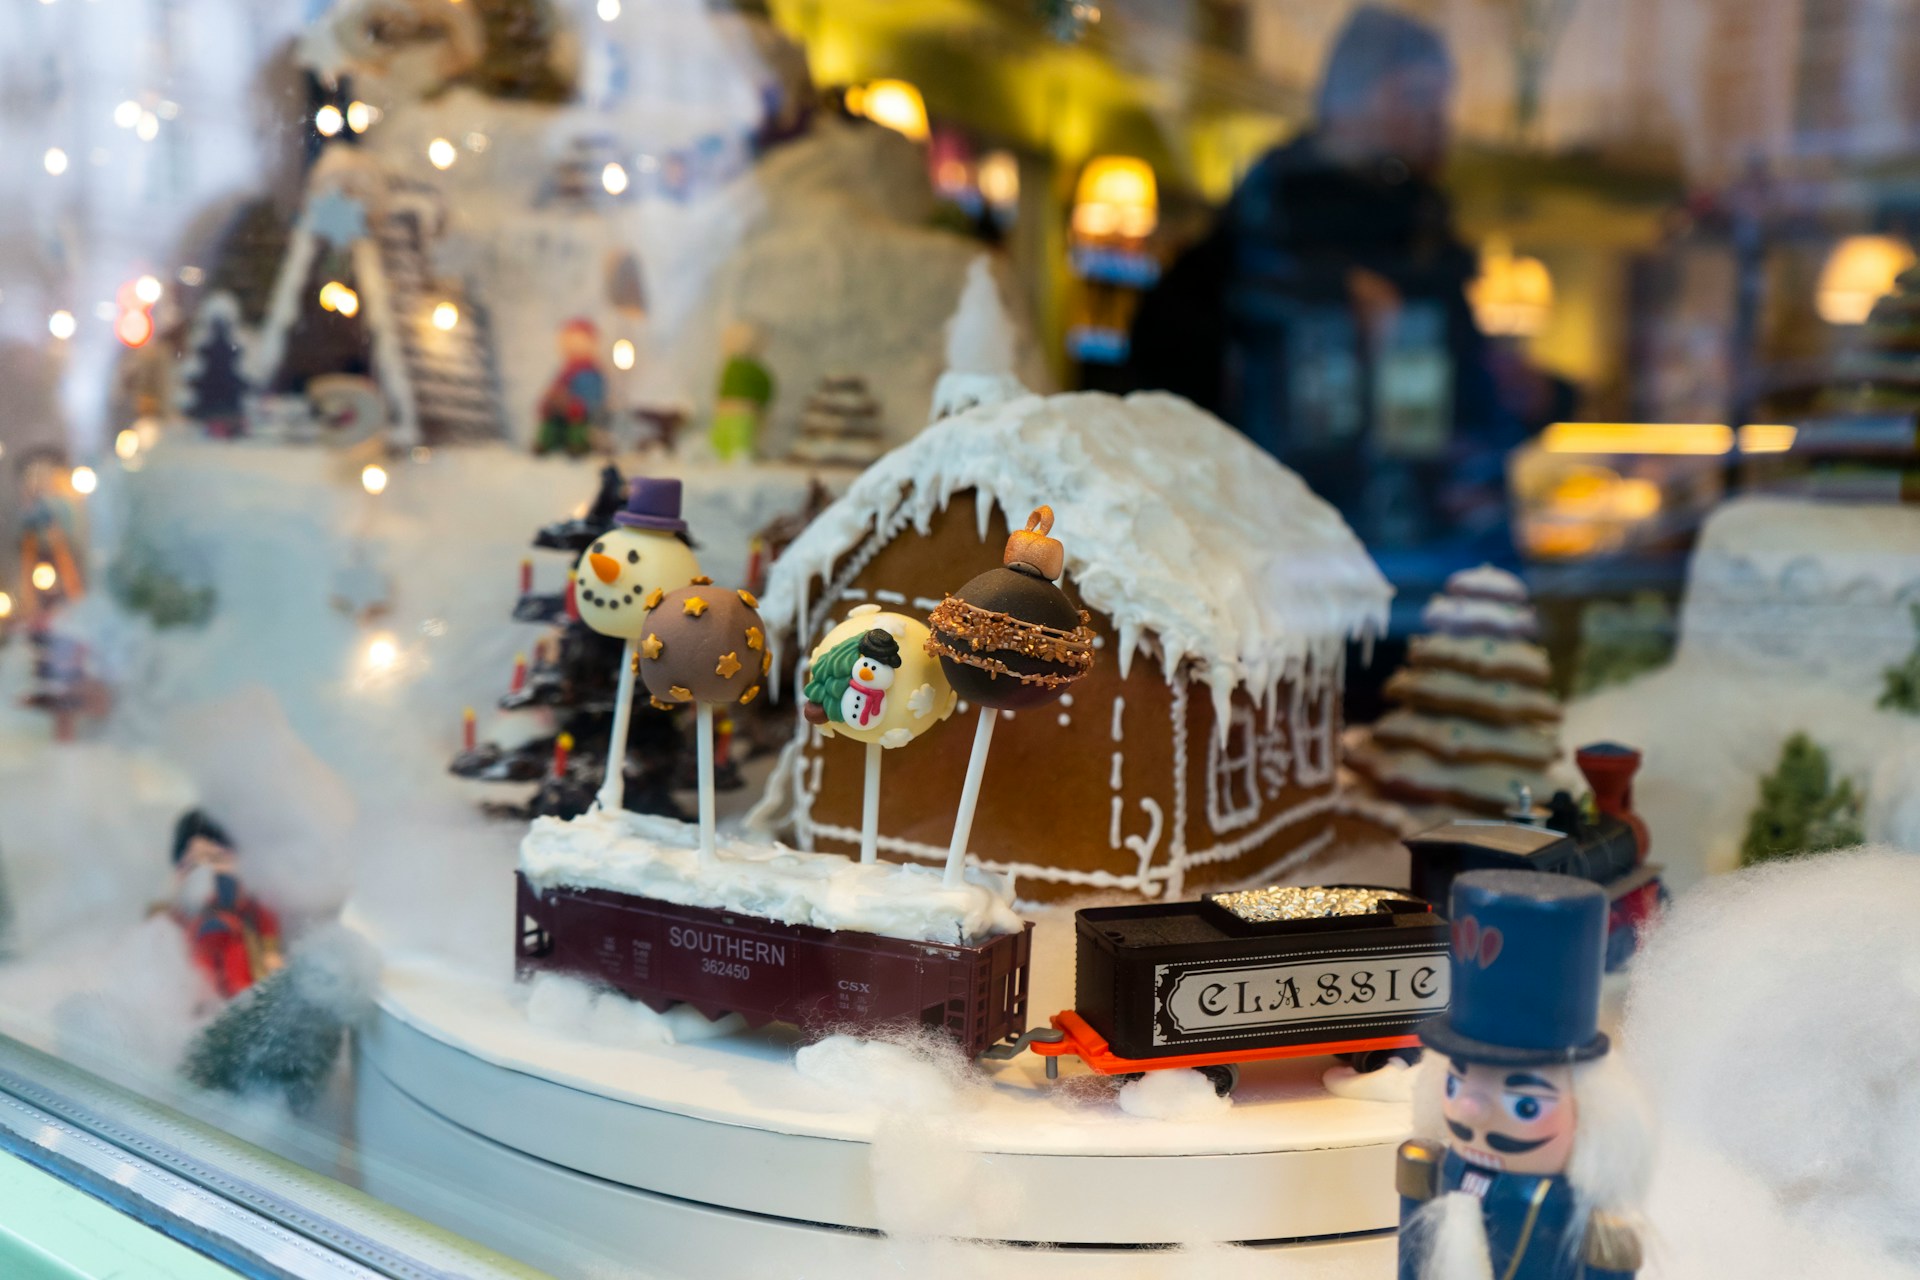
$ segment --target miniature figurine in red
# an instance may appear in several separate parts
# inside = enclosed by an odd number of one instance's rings
[[[1452,887],[1451,1003],[1447,1013],[1422,1025],[1421,1038],[1430,1051],[1415,1088],[1416,1137],[1400,1147],[1396,1180],[1402,1206],[1398,1280],[1631,1280],[1642,1264],[1635,1212],[1647,1177],[1649,1126],[1629,1077],[1607,1058],[1609,1039],[1597,1026],[1608,911],[1606,895],[1596,884],[1572,877],[1531,871],[1475,871],[1458,876]]]
[[[237,874],[237,854],[227,832],[202,810],[193,809],[176,824],[172,852],[174,879],[172,914],[187,935],[196,963],[205,971],[223,999],[230,999],[283,966],[280,929],[276,914],[243,888]]]
[[[601,343],[598,328],[588,319],[576,318],[563,325],[558,341],[563,364],[541,400],[540,424],[535,446],[536,454],[561,452],[580,457],[592,450],[594,431],[605,429],[608,400],[608,381],[599,359]]]

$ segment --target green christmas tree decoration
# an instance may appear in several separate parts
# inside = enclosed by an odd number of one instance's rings
[[[1920,715],[1920,635],[1917,635],[1914,649],[1901,664],[1886,668],[1883,674],[1883,691],[1876,704],[1879,708],[1899,711],[1911,715]],[[1920,633],[1920,604],[1911,604],[1910,611],[1917,633]]]
[[[114,598],[126,611],[148,615],[156,628],[201,626],[211,618],[217,601],[214,587],[190,583],[156,548],[144,541],[136,541],[124,549],[109,568],[105,579]]]
[[[1659,594],[1643,591],[1624,603],[1597,601],[1581,612],[1579,644],[1571,690],[1575,696],[1584,696],[1611,685],[1624,683],[1667,664],[1673,656],[1676,627],[1673,607]]]
[[[375,965],[370,946],[349,931],[335,925],[319,932],[295,948],[287,966],[236,997],[195,1039],[181,1071],[192,1084],[207,1090],[246,1095],[281,1095],[295,1112],[306,1108],[319,1096],[339,1056],[348,1027],[359,1019],[369,1003]]]
[[[1801,732],[1785,740],[1777,768],[1760,782],[1758,806],[1750,816],[1740,861],[1745,866],[1863,843],[1865,836],[1860,817],[1863,798],[1849,779],[1834,780],[1827,752]]]

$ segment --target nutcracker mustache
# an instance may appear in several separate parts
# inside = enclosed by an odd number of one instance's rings
[[[1525,1140],[1494,1132],[1485,1134],[1485,1145],[1495,1151],[1511,1155],[1527,1153],[1545,1145],[1550,1139]],[[1476,1131],[1450,1119],[1446,1123],[1450,1131],[1463,1142],[1472,1143],[1476,1141]]]

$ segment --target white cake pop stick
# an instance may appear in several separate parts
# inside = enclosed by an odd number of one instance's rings
[[[860,860],[864,865],[877,862],[877,847],[882,754],[884,749],[878,742],[870,742],[866,744],[862,824],[860,850]]]
[[[595,807],[600,811],[618,813],[624,806],[624,768],[630,729],[631,711],[638,660],[638,640],[630,637],[625,643],[617,687],[614,715],[605,762],[603,782],[595,801]]]
[[[956,816],[955,825],[945,868],[944,885],[957,888],[962,882],[968,846],[986,762],[999,712],[996,708],[982,706]]]
[[[701,702],[696,705],[696,740],[698,780],[699,856],[702,867],[711,867],[717,862],[715,828],[714,732],[714,709],[712,703]]]

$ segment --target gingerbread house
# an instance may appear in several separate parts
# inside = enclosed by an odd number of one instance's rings
[[[1055,705],[1001,714],[968,852],[1012,880],[1021,900],[1048,901],[1108,890],[1161,898],[1272,878],[1332,842],[1345,645],[1384,629],[1391,590],[1343,519],[1297,477],[1217,419],[1175,395],[1079,393],[985,404],[937,422],[865,471],[775,562],[762,600],[783,680],[798,681],[813,644],[854,606],[869,603],[925,615],[951,590],[999,562],[1012,520],[1050,503],[1066,550],[1065,590],[1089,612],[1099,638],[1094,669]],[[879,814],[883,857],[944,860],[971,738],[962,715],[888,756]],[[848,851],[857,846],[863,775],[861,744],[822,737],[801,721],[762,812],[786,806],[800,846]]]

